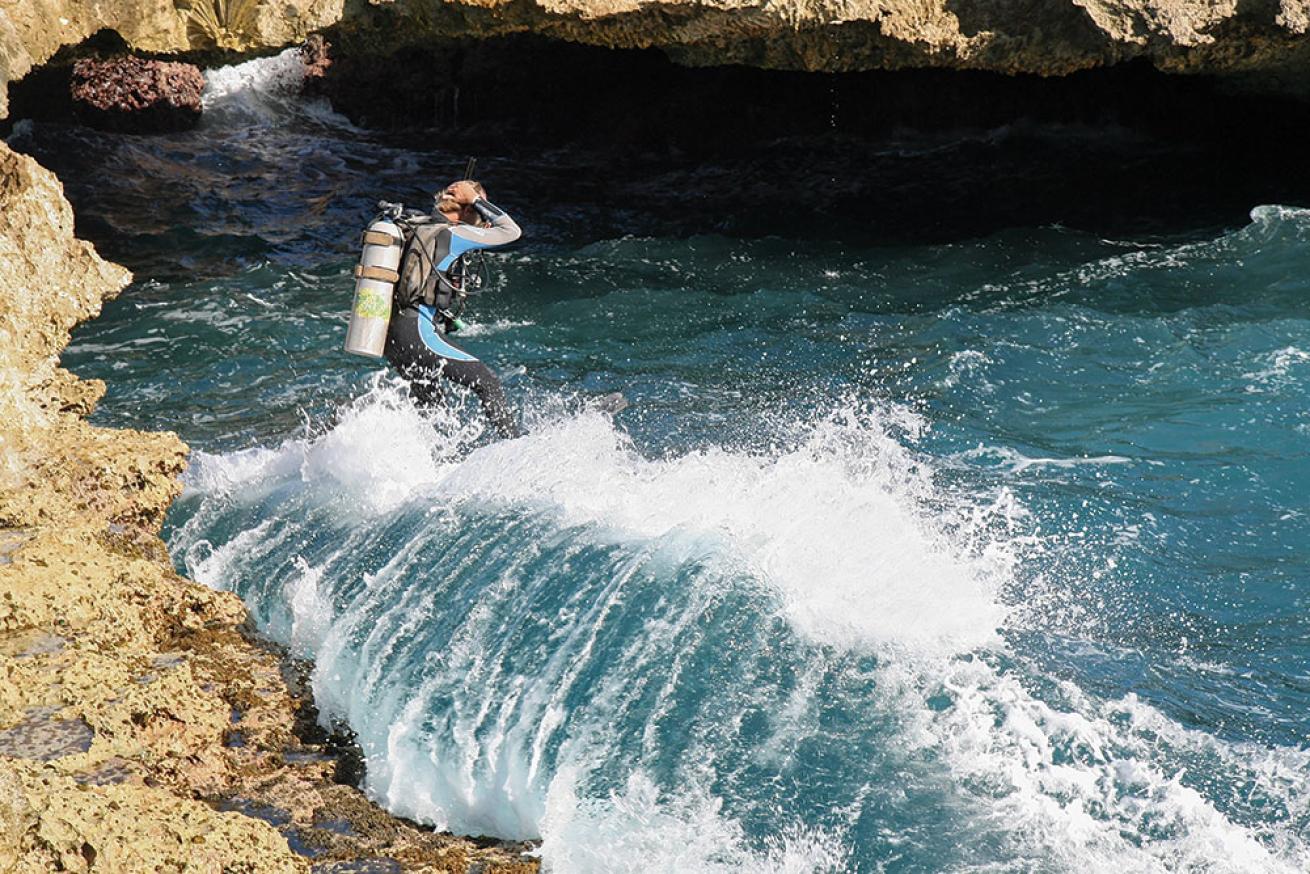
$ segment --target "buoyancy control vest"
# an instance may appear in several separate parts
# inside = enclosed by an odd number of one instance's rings
[[[469,294],[480,290],[485,278],[485,267],[479,251],[470,247],[469,242],[458,235],[456,229],[460,227],[437,218],[424,216],[402,223],[405,236],[405,244],[399,268],[399,277],[393,301],[395,311],[416,310],[421,304],[430,307],[445,320],[446,331],[454,330]]]
[[[399,280],[394,301],[397,310],[415,309],[422,303],[441,310],[448,310],[454,303],[455,290],[443,274],[442,263],[449,255],[449,223],[429,220],[409,225],[399,271]]]

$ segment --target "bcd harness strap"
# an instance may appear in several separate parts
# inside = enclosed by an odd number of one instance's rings
[[[359,278],[368,279],[391,283],[395,283],[399,281],[399,274],[394,270],[387,268],[375,266],[356,265],[354,269],[354,277]]]
[[[451,272],[458,282],[452,282],[437,266],[435,247],[436,237],[428,239],[416,234],[410,238],[402,256],[401,267],[406,270],[406,276],[412,278],[413,271],[406,266],[410,261],[411,253],[419,259],[419,274],[422,278],[417,289],[413,289],[417,296],[417,300],[433,307],[435,313],[450,322],[456,321],[464,305],[465,291],[463,287],[465,256],[461,255],[452,267]]]

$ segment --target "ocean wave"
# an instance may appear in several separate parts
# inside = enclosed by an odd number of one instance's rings
[[[268,631],[315,661],[314,690],[321,709],[355,728],[366,754],[368,791],[391,810],[443,828],[540,839],[547,871],[831,871],[869,868],[871,845],[891,840],[862,831],[861,810],[904,804],[899,781],[916,797],[943,785],[954,800],[935,817],[939,843],[917,848],[943,870],[973,870],[957,846],[973,841],[993,848],[986,869],[1297,871],[1310,857],[1295,829],[1308,775],[1295,751],[1241,746],[1183,728],[1133,697],[1100,701],[1065,680],[1039,697],[1017,673],[999,636],[1008,612],[998,593],[1023,559],[1022,507],[940,491],[930,466],[912,448],[916,417],[902,409],[847,404],[820,418],[794,447],[770,456],[715,449],[647,460],[605,416],[565,413],[521,439],[485,445],[456,421],[425,420],[388,384],[380,383],[325,432],[272,449],[200,456],[188,480],[189,515],[171,545],[197,580],[240,591]],[[769,781],[807,781],[795,761],[817,739],[846,765],[817,792],[821,816],[769,806]],[[1259,824],[1219,790],[1257,782],[1288,814]],[[1221,780],[1205,782],[1187,774],[1200,755]],[[1110,459],[1026,459],[1029,464],[1123,463]]]

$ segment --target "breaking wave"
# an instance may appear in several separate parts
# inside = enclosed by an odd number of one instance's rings
[[[197,457],[171,547],[196,580],[240,592],[274,636],[315,661],[314,693],[325,716],[351,725],[367,757],[366,790],[391,810],[454,831],[541,839],[544,862],[556,871],[870,871],[898,840],[906,856],[944,870],[972,870],[967,847],[982,844],[1006,862],[986,869],[1294,871],[1310,859],[1292,828],[1307,776],[1305,753],[1242,748],[1184,729],[1133,697],[1103,700],[1019,666],[1004,637],[1006,589],[1034,544],[1023,509],[1002,491],[981,500],[942,488],[915,443],[925,423],[902,408],[848,404],[818,419],[792,448],[770,455],[718,448],[649,460],[604,415],[563,414],[519,440],[479,446],[479,428],[446,414],[427,420],[383,382],[343,413],[332,429],[266,449]],[[1254,825],[1185,776],[1199,760],[1287,808],[1287,830]],[[916,834],[907,806],[935,799],[941,813],[930,834]],[[871,810],[894,819],[906,815],[906,837],[869,826]]]

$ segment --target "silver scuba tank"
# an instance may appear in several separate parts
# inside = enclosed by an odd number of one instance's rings
[[[344,347],[346,352],[369,357],[382,357],[385,345],[394,289],[399,278],[398,269],[402,255],[403,239],[400,228],[385,216],[372,222],[363,235],[363,248],[360,261],[353,272],[357,279],[352,310]]]

